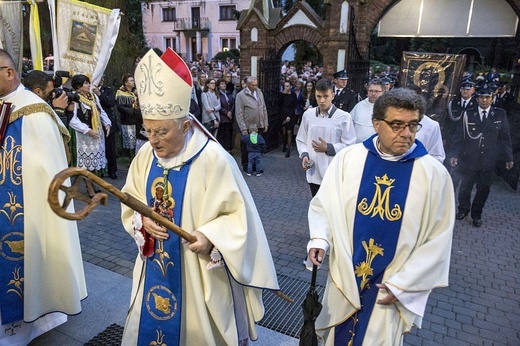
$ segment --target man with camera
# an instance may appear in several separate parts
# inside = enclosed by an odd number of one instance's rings
[[[51,105],[53,109],[65,126],[67,126],[72,116],[74,107],[70,103],[74,100],[69,100],[70,93],[65,92],[61,89],[55,88],[56,84],[61,85],[61,77],[57,77],[60,79],[60,83],[55,83],[55,79],[43,71],[35,70],[27,74],[24,79],[24,85],[30,90]]]

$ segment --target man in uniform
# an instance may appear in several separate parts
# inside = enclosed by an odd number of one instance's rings
[[[263,317],[262,288],[278,290],[276,274],[263,227],[249,190],[233,158],[188,113],[193,80],[185,63],[173,50],[167,49],[161,58],[152,49],[142,58],[135,71],[144,129],[149,139],[132,161],[123,191],[146,203],[154,200],[160,186],[161,214],[174,216],[172,221],[197,239],[191,245],[146,217],[123,205],[122,218],[126,230],[136,239],[140,252],[136,259],[131,304],[122,340],[122,345],[247,345],[249,339],[257,339],[255,323]],[[147,71],[161,71],[151,75]],[[163,208],[171,208],[171,214]]]
[[[333,92],[334,94],[333,104],[338,108],[346,112],[349,112],[353,109],[357,102],[356,94],[351,90],[347,88],[348,78],[347,74],[345,70],[337,71],[333,76],[334,88]]]
[[[330,81],[323,79],[316,84],[315,96],[318,103],[318,107],[310,108],[303,114],[301,124],[296,139],[297,147],[301,161],[302,167],[306,172],[306,177],[309,184],[312,196],[316,194],[320,186],[328,166],[337,152],[346,147],[355,143],[356,139],[356,135],[351,117],[349,113],[343,111],[332,104],[334,96],[333,91],[333,87]]]
[[[415,325],[420,327],[429,294],[435,287],[447,287],[455,211],[453,188],[445,167],[428,154],[420,142],[415,140],[425,108],[423,99],[412,91],[402,88],[387,92],[375,102],[373,120],[376,134],[365,141],[342,150],[330,164],[319,191],[310,204],[308,216],[310,232],[307,266],[320,265],[330,248],[329,273],[323,300],[323,308],[316,322],[317,333],[325,338],[325,345],[400,345],[404,334]]]
[[[477,93],[477,100],[478,106],[463,113],[461,123],[454,135],[451,150],[450,162],[452,166],[458,166],[461,174],[461,183],[458,198],[458,211],[456,215],[456,220],[463,220],[471,211],[474,226],[479,228],[482,224],[481,217],[484,206],[489,194],[496,162],[499,157],[505,158],[505,168],[509,171],[513,166],[513,156],[507,116],[503,109],[492,107],[493,89],[485,84]],[[471,203],[471,192],[476,183],[476,193]]]
[[[8,102],[12,104],[6,132],[1,135],[0,163],[3,168],[0,187],[0,203],[3,207],[0,217],[0,237],[2,241],[0,261],[0,302],[1,322],[0,345],[26,345],[34,338],[67,321],[67,316],[81,313],[81,300],[87,297],[87,293],[78,232],[76,222],[63,219],[54,213],[47,202],[48,188],[54,176],[68,166],[65,145],[70,137],[66,128],[51,107],[41,98],[22,85],[11,56],[4,50],[0,49],[0,102]],[[73,213],[74,209],[71,203],[67,211]]]

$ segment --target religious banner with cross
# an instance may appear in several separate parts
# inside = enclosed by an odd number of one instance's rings
[[[464,70],[466,59],[466,55],[462,54],[446,54],[413,52],[403,52],[401,64],[400,77],[400,86],[405,86],[413,84],[421,88],[422,94],[427,101],[426,114],[434,120],[439,121],[445,112],[450,101],[457,95]]]

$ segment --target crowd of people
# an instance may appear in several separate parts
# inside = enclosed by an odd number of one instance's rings
[[[95,86],[83,73],[71,77],[71,94],[54,89],[52,77],[38,70],[28,73],[23,86],[10,56],[0,49],[0,101],[16,105],[2,139],[1,160],[8,160],[24,141],[15,166],[5,164],[7,181],[0,185],[0,198],[25,218],[2,219],[1,237],[9,240],[12,256],[1,256],[0,283],[8,294],[0,295],[1,324],[21,322],[25,331],[7,343],[24,342],[67,320],[66,315],[79,313],[86,290],[76,223],[55,216],[44,199],[52,176],[70,164],[117,180],[117,132],[121,132],[121,148],[131,160],[124,190],[190,234],[173,233],[146,216],[123,205],[122,224],[137,245],[131,304],[123,335],[123,344],[221,344],[246,345],[257,337],[255,324],[263,315],[262,290],[279,291],[274,264],[260,218],[244,177],[264,174],[263,156],[270,127],[264,95],[255,76],[242,77],[232,59],[187,64],[169,48],[161,58],[152,49],[139,61],[134,73],[124,74],[116,92],[101,79]],[[420,87],[396,87],[396,74],[390,70],[368,80],[363,91],[353,92],[348,86],[349,76],[344,69],[326,77],[323,68],[305,64],[299,72],[284,61],[281,72],[278,106],[282,151],[290,158],[294,142],[313,197],[309,206],[309,241],[304,262],[307,267],[320,266],[329,255],[329,271],[322,311],[315,324],[325,344],[398,344],[413,325],[420,326],[430,292],[448,284],[453,224],[471,214],[473,226],[482,226],[482,213],[497,164],[507,171],[514,167],[508,117],[514,101],[493,71],[483,78],[465,78],[460,84],[460,95],[450,102],[441,123],[429,119]],[[238,134],[240,143],[242,173],[230,154]],[[43,243],[59,243],[51,256],[44,256]],[[146,93],[135,87],[149,84],[159,87]],[[88,180],[85,190],[92,197],[98,192]],[[161,74],[147,75],[152,66],[161,66]],[[473,186],[478,190],[471,202]],[[454,195],[459,186],[457,207]]]

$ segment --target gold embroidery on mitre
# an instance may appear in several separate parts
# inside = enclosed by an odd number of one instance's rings
[[[152,55],[149,54],[146,61],[140,65],[140,69],[143,74],[143,78],[140,83],[139,96],[144,95],[152,95],[152,93],[158,96],[163,96],[164,92],[163,88],[165,83],[158,77],[162,74],[161,73],[163,66],[160,62],[153,63],[152,67]]]
[[[376,189],[370,205],[367,202],[367,197],[363,198],[358,205],[358,211],[364,215],[369,215],[371,212],[370,218],[378,215],[383,221],[385,218],[390,221],[394,221],[399,220],[402,216],[402,212],[399,205],[395,204],[393,208],[390,208],[390,190],[394,188],[393,184],[396,179],[389,179],[386,173],[382,178],[375,176],[376,184],[375,182]]]
[[[384,256],[384,249],[379,245],[375,244],[374,239],[370,237],[368,246],[366,241],[362,241],[363,248],[365,249],[366,255],[366,259],[362,262],[357,265],[355,269],[355,273],[357,277],[362,277],[361,286],[360,288],[363,289],[368,285],[369,281],[369,276],[373,276],[372,262],[377,255]],[[366,287],[370,289],[370,286]]]

